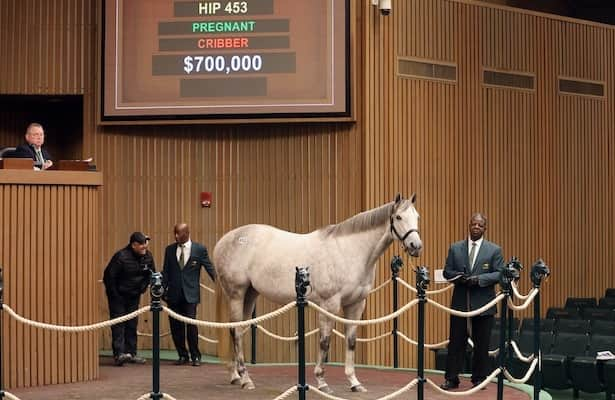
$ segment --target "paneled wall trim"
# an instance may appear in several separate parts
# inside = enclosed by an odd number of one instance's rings
[[[308,232],[392,200],[396,193],[417,193],[424,252],[413,264],[441,268],[450,243],[466,237],[469,214],[479,210],[489,217],[487,237],[503,246],[505,257],[518,256],[527,267],[540,256],[552,267],[552,275],[543,287],[542,309],[563,304],[567,296],[599,297],[607,286],[615,286],[615,210],[615,159],[611,154],[615,144],[615,28],[608,26],[468,0],[394,0],[391,14],[385,17],[365,0],[351,0],[351,59],[353,70],[352,104],[357,108],[355,123],[321,123],[167,126],[161,125],[101,126],[96,123],[97,89],[100,66],[99,41],[101,0],[1,0],[0,5],[0,53],[7,62],[0,63],[0,94],[82,94],[83,136],[82,157],[93,156],[106,184],[95,192],[87,187],[30,187],[10,183],[2,196],[2,208],[17,207],[17,199],[36,197],[36,210],[46,210],[43,232],[51,237],[51,259],[69,258],[74,244],[81,245],[88,269],[77,268],[77,260],[61,265],[73,280],[62,281],[58,275],[45,282],[60,300],[67,289],[78,290],[77,281],[99,296],[95,305],[74,310],[58,309],[51,322],[72,318],[87,321],[108,315],[102,287],[93,286],[114,251],[125,245],[131,231],[142,230],[152,237],[151,249],[160,267],[165,246],[173,241],[172,226],[181,220],[190,223],[193,240],[204,243],[211,252],[220,236],[239,225],[262,222],[295,232]],[[85,371],[66,363],[58,351],[57,358],[21,357],[2,371],[13,368],[8,385],[28,385],[97,376],[92,357]],[[25,236],[23,225],[3,224],[2,262],[36,273],[42,264],[28,261],[23,240],[8,247],[4,238]],[[258,334],[258,362],[295,361],[295,347]],[[357,363],[392,365],[390,339],[358,345]],[[533,90],[484,84],[484,71],[503,72],[533,78]],[[448,337],[448,315],[432,309],[426,327],[426,342],[437,343]],[[47,315],[37,299],[24,298],[40,290],[20,286],[10,296],[28,316]],[[364,317],[371,318],[391,313],[391,291],[387,288],[369,296]],[[8,114],[0,122],[0,139],[19,143],[23,137],[22,123]],[[21,329],[20,350],[34,343],[64,341],[56,336]],[[268,322],[264,327],[281,335],[293,335],[296,321],[290,316]],[[570,94],[561,90],[560,79],[591,83],[577,91],[602,90],[602,96]],[[392,247],[379,262],[374,285],[390,280],[389,259],[401,249]],[[416,339],[416,316],[412,311],[400,319],[399,330]],[[400,366],[415,367],[416,348],[401,344]],[[204,292],[198,318],[213,319],[213,299]],[[334,337],[329,360],[344,361],[343,341]],[[373,337],[390,330],[389,326],[359,328],[358,337]],[[78,239],[87,233],[96,239],[100,250],[95,255]],[[85,231],[74,231],[69,223],[74,218],[91,218]],[[212,192],[215,200],[211,208],[200,207],[199,192]],[[91,348],[99,337],[70,341],[70,346]],[[415,281],[409,258],[400,276],[408,282]],[[258,315],[279,307],[261,299],[257,304]],[[314,362],[319,342],[308,339],[308,359]],[[151,333],[150,321],[142,317],[138,330]],[[531,286],[525,273],[519,285],[525,293]],[[437,302],[448,304],[450,293],[433,296]],[[216,355],[217,347],[203,343],[203,352]],[[400,304],[408,302],[413,294],[401,291]],[[109,348],[108,330],[101,338],[101,347]],[[151,347],[150,338],[142,337],[139,345]],[[83,208],[66,207],[83,198]],[[315,328],[317,317],[311,314],[308,327]],[[163,346],[174,348],[169,338],[164,337]],[[427,367],[434,367],[433,357],[426,356]],[[59,197],[69,195],[71,201],[62,204]],[[18,218],[33,218],[21,210]],[[203,330],[211,338],[219,332]]]

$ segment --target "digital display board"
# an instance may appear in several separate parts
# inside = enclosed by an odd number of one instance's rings
[[[180,119],[213,119],[330,118],[350,116],[349,59],[349,0],[254,0],[232,1],[104,0],[102,98],[102,121]]]

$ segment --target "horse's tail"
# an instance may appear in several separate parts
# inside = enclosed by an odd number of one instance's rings
[[[228,304],[228,300],[220,283],[220,279],[216,279],[216,321],[221,322],[228,322],[230,313]],[[232,342],[229,332],[229,329],[218,329],[218,357],[225,362],[231,362],[233,353]]]

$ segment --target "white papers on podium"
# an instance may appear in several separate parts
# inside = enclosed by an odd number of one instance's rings
[[[596,360],[611,360],[615,359],[615,355],[609,351],[600,351],[598,352],[597,353]]]
[[[464,275],[460,274],[451,279],[446,279],[443,274],[444,270],[445,269],[436,269],[434,273],[434,279],[435,283],[451,283],[459,279]]]

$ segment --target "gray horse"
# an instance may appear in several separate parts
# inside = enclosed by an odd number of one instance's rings
[[[230,322],[250,319],[257,296],[261,294],[270,301],[283,305],[296,299],[295,284],[295,266],[302,265],[309,266],[311,289],[308,293],[308,299],[330,312],[338,314],[342,311],[345,318],[355,320],[360,318],[365,308],[366,298],[374,284],[376,262],[395,239],[399,240],[403,248],[413,257],[418,257],[422,248],[422,244],[418,229],[419,216],[414,206],[415,195],[406,201],[398,194],[394,201],[356,215],[338,224],[325,227],[307,234],[292,233],[265,225],[248,225],[237,228],[225,234],[215,246],[213,258],[219,281],[228,300]],[[241,383],[243,388],[253,389],[254,385],[245,367],[242,340],[242,329],[231,329],[233,344],[233,359],[231,365],[231,383]],[[320,350],[314,372],[319,390],[331,392],[324,378],[324,361],[328,351],[334,321],[320,315]],[[346,342],[345,373],[353,391],[366,391],[355,375],[354,358],[356,339],[356,325],[346,325]]]

